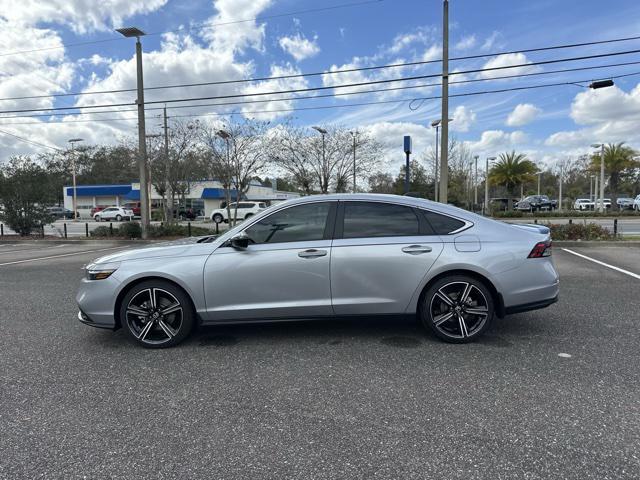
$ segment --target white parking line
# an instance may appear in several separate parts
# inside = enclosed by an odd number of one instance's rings
[[[625,274],[637,279],[640,279],[640,275],[609,264],[603,262],[579,253],[566,248],[562,248],[562,250],[577,256],[606,267]]]
[[[41,246],[30,248],[26,248],[14,250],[10,250],[6,251],[4,250],[0,250],[0,255],[4,254],[13,253],[27,252],[37,250],[45,250],[64,247],[69,245],[67,244],[60,244],[62,245],[58,245],[46,247],[39,247]],[[22,246],[18,244],[14,245],[11,246]]]
[[[125,247],[111,247],[109,248],[97,249],[93,250],[76,252],[49,256],[23,260],[1,263],[0,262],[0,266],[12,265],[17,264],[33,262],[43,260],[71,256],[104,251],[118,249],[127,248]]]

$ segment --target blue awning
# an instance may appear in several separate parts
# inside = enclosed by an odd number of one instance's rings
[[[132,190],[124,196],[125,199],[130,200],[140,200],[140,190]]]
[[[204,188],[201,195],[201,199],[224,199],[226,198],[225,194],[225,190],[222,188]],[[230,191],[230,196],[232,200],[236,200],[236,193],[235,189]]]
[[[91,185],[87,186],[76,186],[76,196],[82,196],[124,196],[131,192],[132,188],[131,185]],[[72,197],[73,195],[73,187],[66,187],[66,195]]]

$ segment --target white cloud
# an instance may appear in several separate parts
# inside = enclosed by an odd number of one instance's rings
[[[426,45],[431,39],[433,35],[433,31],[431,29],[424,27],[420,27],[410,32],[406,32],[396,35],[391,43],[391,45],[383,49],[384,53],[391,55],[395,55],[405,50],[409,47],[417,44],[422,45]]]
[[[472,34],[472,35],[467,36],[462,38],[461,40],[456,43],[454,48],[457,50],[467,50],[472,48],[477,44],[477,40],[476,36]]]
[[[229,52],[244,52],[248,47],[259,51],[263,50],[263,44],[265,33],[265,24],[258,25],[255,21],[241,21],[250,18],[257,17],[272,4],[272,0],[214,0],[214,6],[219,13],[208,19],[211,25],[203,29],[203,37],[211,43],[213,48]]]
[[[425,50],[422,56],[421,60],[427,62],[435,60],[438,60],[442,58],[442,46],[437,44],[432,44],[429,48]]]
[[[404,156],[402,155],[403,137],[409,134],[412,138],[413,147],[412,158],[420,160],[432,145],[435,140],[433,129],[427,127],[423,125],[407,122],[378,122],[367,125],[359,129],[366,131],[373,138],[380,142],[384,148],[384,159],[381,169],[395,175],[398,171],[403,161]]]
[[[480,140],[473,142],[467,142],[467,143],[473,152],[488,152],[494,154],[502,150],[521,147],[528,141],[527,135],[521,131],[507,132],[500,130],[487,130],[482,133]]]
[[[321,51],[317,43],[317,35],[311,41],[299,33],[295,35],[280,38],[279,43],[280,47],[289,54],[297,61],[299,61],[316,55]]]
[[[484,51],[488,51],[492,49],[497,46],[501,37],[501,36],[500,32],[496,31],[495,31],[488,37],[487,37],[481,48]]]
[[[523,53],[511,53],[496,56],[487,61],[483,67],[483,69],[497,69],[480,72],[480,77],[488,79],[504,76],[508,76],[534,72],[540,70],[534,66],[530,66],[512,67],[515,65],[524,65],[532,63]]]
[[[517,105],[514,109],[509,115],[507,119],[506,124],[513,127],[523,126],[532,122],[541,112],[541,110],[532,104],[526,103]]]
[[[453,121],[450,125],[451,130],[461,132],[468,132],[470,128],[476,121],[476,113],[472,110],[462,105],[456,107],[452,114]]]
[[[166,4],[168,0],[105,0],[101,1],[73,0],[22,0],[18,1],[10,0],[0,0],[0,11],[5,19],[12,23],[31,25],[42,23],[53,23],[64,24],[79,34],[94,30],[109,30],[122,25],[123,20],[137,14],[145,14],[157,10]]]

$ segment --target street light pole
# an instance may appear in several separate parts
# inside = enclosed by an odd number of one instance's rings
[[[537,193],[538,197],[540,195],[541,185],[541,177],[542,173],[541,171],[537,173],[538,178],[537,187]]]
[[[495,160],[496,157],[486,157],[485,176],[485,197],[484,206],[483,210],[485,215],[489,215],[489,165],[491,161]]]
[[[475,210],[476,206],[478,202],[477,180],[478,172],[478,160],[479,156],[475,155],[474,157],[475,161],[474,182],[474,205],[473,209]]]
[[[442,66],[442,109],[441,113],[442,131],[440,163],[440,172],[439,201],[446,204],[448,201],[448,121],[449,113],[448,96],[449,76],[448,72],[449,64],[449,0],[443,0],[443,43]]]
[[[320,133],[322,138],[322,155],[323,169],[323,173],[322,177],[324,177],[327,173],[328,168],[327,167],[326,163],[325,150],[325,136],[328,132],[324,129],[318,126],[312,126],[312,128]],[[326,188],[328,191],[328,184],[324,186],[321,185],[321,188]],[[329,180],[324,178],[323,178],[323,180]]]
[[[137,81],[137,92],[138,132],[139,148],[138,167],[140,179],[141,225],[141,235],[144,240],[148,237],[149,221],[150,214],[149,209],[147,168],[147,157],[145,123],[144,98],[142,51],[142,46],[140,41],[140,37],[146,35],[143,31],[135,27],[119,28],[115,30],[128,38],[136,37],[136,59]]]
[[[600,189],[598,194],[598,190],[596,186],[596,196],[600,197],[600,203],[599,210],[602,214],[605,210],[604,201],[604,176],[605,170],[604,165],[605,143],[601,143],[599,144],[592,144],[592,147],[596,149],[600,148],[600,176],[599,185]],[[594,207],[594,211],[597,206],[597,201]]]
[[[353,193],[356,193],[356,140],[358,133],[358,131],[354,131],[350,132],[353,138]]]
[[[77,220],[77,195],[76,172],[76,166],[75,151],[74,147],[75,143],[83,141],[83,139],[79,138],[74,138],[67,141],[71,144],[72,175],[73,189],[73,219],[75,223]]]

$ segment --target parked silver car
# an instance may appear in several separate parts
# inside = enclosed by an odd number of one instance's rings
[[[387,195],[342,195],[307,196],[270,207],[218,238],[207,237],[131,250],[102,257],[88,265],[77,298],[80,321],[92,326],[113,329],[122,327],[144,347],[169,347],[185,339],[196,324],[220,324],[358,315],[417,314],[425,326],[444,341],[463,343],[477,338],[490,327],[493,317],[546,307],[558,299],[559,281],[551,256],[549,229],[538,225],[509,225],[453,207],[416,198]]]

